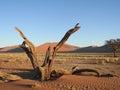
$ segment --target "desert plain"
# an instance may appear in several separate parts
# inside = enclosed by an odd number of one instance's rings
[[[32,74],[33,69],[31,63],[29,59],[26,55],[25,53],[0,53],[0,72],[4,72],[7,73],[21,77],[21,79],[19,80],[6,82],[1,80],[1,77],[0,80],[0,90],[120,90],[120,57],[118,57],[114,58],[112,53],[57,53],[57,56],[56,56],[53,69],[59,69],[61,68],[67,70],[71,70],[72,67],[78,65],[79,68],[82,69],[91,69],[95,70],[99,72],[101,76],[99,77],[98,78],[94,72],[81,72],[80,74],[76,75],[63,75],[60,77],[56,79],[52,79],[47,81],[40,81],[37,79],[33,78],[33,72]],[[39,61],[39,65],[41,65],[44,59],[45,55],[44,53],[39,53],[38,52],[37,57]]]

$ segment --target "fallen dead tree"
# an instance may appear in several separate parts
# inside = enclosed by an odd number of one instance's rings
[[[48,47],[47,51],[46,52],[45,58],[43,63],[42,66],[39,66],[37,58],[37,55],[34,44],[26,38],[22,31],[19,28],[15,27],[15,29],[19,32],[20,36],[24,39],[23,43],[19,46],[22,48],[23,48],[23,49],[29,58],[31,62],[35,73],[34,72],[34,77],[40,79],[38,80],[44,81],[48,80],[54,77],[58,77],[65,74],[76,74],[80,72],[81,72],[79,68],[76,66],[74,67],[69,71],[63,69],[57,70],[52,70],[52,66],[53,67],[56,54],[60,48],[68,39],[71,35],[72,34],[77,31],[79,30],[80,26],[79,27],[77,23],[75,26],[75,27],[69,30],[68,31],[57,45],[53,48],[52,47],[53,51],[51,54],[51,47]],[[99,77],[99,72],[98,72],[95,70],[86,69],[85,71],[95,72]]]
[[[0,72],[0,82],[6,82],[19,80],[22,78],[16,75],[9,74],[4,72]]]

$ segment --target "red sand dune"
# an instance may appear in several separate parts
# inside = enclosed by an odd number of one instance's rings
[[[37,52],[46,52],[47,48],[50,46],[52,50],[58,43],[57,42],[53,42],[53,43],[48,42],[48,43],[43,44],[37,47],[36,48]],[[78,49],[80,47],[69,45],[70,44],[65,44],[58,50],[61,51],[70,51]]]

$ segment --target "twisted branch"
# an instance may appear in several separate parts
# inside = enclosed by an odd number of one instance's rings
[[[36,70],[36,68],[40,67],[38,65],[37,59],[36,50],[34,44],[27,39],[23,33],[19,28],[15,27],[15,28],[19,33],[20,35],[24,40],[21,46],[20,44],[20,47],[23,48],[29,58],[30,58],[33,68]]]

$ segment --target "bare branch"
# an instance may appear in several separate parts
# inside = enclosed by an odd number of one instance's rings
[[[67,40],[70,36],[72,34],[78,30],[79,30],[80,26],[77,25],[80,23],[77,23],[74,28],[69,30],[64,36],[60,42],[54,47],[54,51],[52,57],[52,59],[53,61],[58,50]]]
[[[51,47],[49,46],[46,52],[46,54],[44,62],[42,66],[41,67],[45,66],[48,62],[49,64],[50,56]]]
[[[60,42],[56,45],[55,50],[56,51],[65,43],[70,36],[72,34],[78,30],[79,30],[80,27],[79,26],[78,27],[79,23],[77,23],[74,28],[69,30],[64,36]]]
[[[27,39],[21,30],[17,27],[14,28],[19,32],[20,35],[25,41],[28,46],[29,48],[30,46],[31,52],[36,52],[34,44]]]
[[[19,32],[20,36],[26,41],[23,41],[22,45],[19,46],[22,48],[23,48],[27,55],[30,59],[33,67],[35,69],[39,67],[38,65],[36,52],[34,44],[27,39],[23,33],[19,28],[15,27],[15,29]]]

